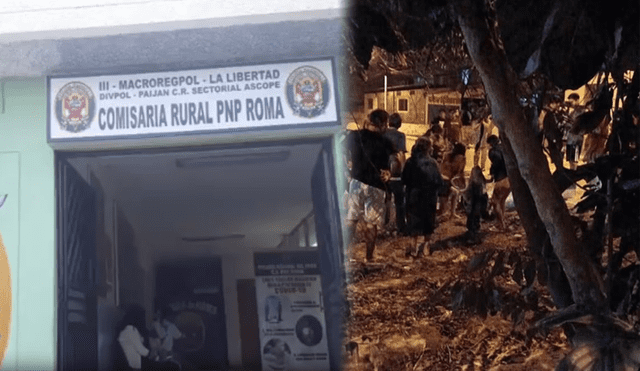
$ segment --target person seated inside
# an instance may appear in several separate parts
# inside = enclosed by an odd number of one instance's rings
[[[170,360],[174,357],[173,349],[174,341],[184,337],[184,336],[173,322],[169,321],[166,317],[166,311],[157,310],[153,323],[152,331],[154,336],[150,342],[153,343],[153,351],[155,360],[162,362]]]
[[[179,364],[158,358],[158,353],[150,351],[153,345],[152,337],[146,332],[145,319],[145,311],[140,305],[131,305],[127,311],[123,319],[118,326],[118,336],[117,341],[120,347],[121,353],[124,357],[124,362],[118,357],[113,369],[122,370],[180,370]],[[144,343],[147,336],[149,339],[149,344]]]

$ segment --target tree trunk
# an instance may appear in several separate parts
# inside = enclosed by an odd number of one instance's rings
[[[563,308],[573,304],[571,289],[565,273],[553,251],[548,251],[549,237],[544,225],[537,212],[534,200],[526,183],[520,174],[510,141],[502,134],[504,157],[514,201],[520,220],[525,232],[530,250],[536,262],[539,282],[547,286],[555,303],[558,308]]]
[[[537,212],[545,227],[555,252],[562,265],[567,276],[575,303],[589,310],[599,310],[604,304],[604,286],[601,277],[593,263],[586,259],[577,241],[574,224],[565,202],[554,182],[541,146],[536,140],[534,131],[527,122],[522,108],[515,93],[518,81],[515,73],[508,62],[503,48],[499,46],[500,40],[495,25],[490,23],[495,19],[488,11],[484,0],[459,0],[454,5],[469,53],[480,75],[490,102],[495,123],[511,144],[520,173],[527,185],[534,200]]]

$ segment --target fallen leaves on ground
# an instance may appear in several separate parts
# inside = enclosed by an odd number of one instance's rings
[[[508,230],[496,232],[490,223],[483,223],[480,244],[468,245],[464,237],[464,219],[454,218],[441,222],[431,239],[432,253],[419,258],[407,257],[404,251],[412,242],[412,238],[387,236],[379,239],[376,248],[374,262],[364,263],[364,243],[353,242],[348,249],[346,297],[348,301],[345,344],[344,369],[350,371],[373,370],[488,370],[492,371],[551,370],[570,349],[562,330],[555,330],[547,334],[533,333],[529,326],[554,310],[549,294],[536,280],[536,268],[526,249],[526,241],[515,212],[510,212]]]

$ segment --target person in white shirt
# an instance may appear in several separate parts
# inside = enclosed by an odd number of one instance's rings
[[[123,329],[119,332],[118,341],[123,351],[129,367],[134,370],[140,370],[142,367],[142,357],[148,356],[149,351],[144,345],[144,339],[137,328],[140,326],[144,326],[144,311],[142,308],[133,306],[129,310],[122,321]]]

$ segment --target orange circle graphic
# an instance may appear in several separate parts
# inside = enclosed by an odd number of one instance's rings
[[[2,364],[8,344],[10,328],[11,318],[12,297],[11,290],[11,280],[9,263],[4,244],[3,243],[1,233],[0,236],[0,368]]]

